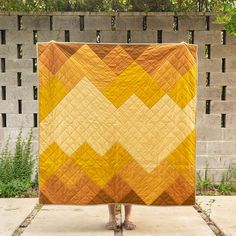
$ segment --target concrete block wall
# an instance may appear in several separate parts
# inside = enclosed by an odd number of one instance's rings
[[[15,140],[21,126],[23,127],[23,137],[27,136],[29,129],[33,126],[34,138],[34,151],[37,159],[38,145],[38,128],[37,113],[38,109],[37,92],[37,74],[33,68],[33,58],[36,58],[36,52],[35,41],[66,41],[66,33],[70,42],[96,42],[98,31],[99,31],[101,43],[156,43],[176,43],[184,41],[198,44],[198,90],[197,113],[197,170],[203,174],[208,161],[210,175],[214,176],[216,181],[220,181],[222,175],[231,163],[236,163],[236,38],[225,33],[223,26],[213,22],[216,15],[212,13],[195,13],[177,16],[172,13],[119,13],[113,15],[106,13],[73,12],[69,13],[46,13],[41,15],[36,13],[23,13],[19,12],[5,13],[1,12],[0,17],[0,56],[1,60],[0,71],[0,149],[3,147],[9,135],[11,135],[10,148],[14,148]],[[17,44],[22,44],[22,58],[17,58]],[[115,29],[112,25],[112,16],[115,17]],[[6,127],[4,127],[4,118],[6,116]],[[5,72],[2,68],[5,60]],[[207,47],[209,54],[205,53]],[[38,36],[34,41],[34,35]],[[189,41],[191,35],[193,41]]]

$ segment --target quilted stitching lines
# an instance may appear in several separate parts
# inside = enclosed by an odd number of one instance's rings
[[[190,205],[195,203],[195,146],[196,138],[195,121],[197,65],[196,60],[196,47],[191,45],[113,45],[51,43],[39,45],[39,107],[40,149],[39,153],[40,199],[40,203],[75,204],[95,204],[117,202],[153,205]]]

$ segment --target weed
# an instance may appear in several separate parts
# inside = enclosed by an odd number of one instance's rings
[[[30,189],[35,188],[38,182],[32,182],[31,178],[33,172],[34,162],[32,150],[32,139],[33,133],[31,127],[27,140],[22,139],[22,127],[17,137],[14,154],[9,151],[9,143],[10,137],[8,137],[7,142],[0,155],[0,197],[21,197],[27,195]]]

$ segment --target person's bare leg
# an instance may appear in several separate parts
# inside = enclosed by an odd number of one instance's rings
[[[116,204],[108,204],[109,214],[109,221],[111,221],[115,220],[115,210]]]
[[[129,221],[131,216],[132,205],[130,204],[124,204],[125,212],[125,220]]]
[[[124,225],[125,229],[130,230],[132,230],[136,228],[136,225],[130,220],[131,216],[132,205],[130,204],[124,204],[125,212],[125,216]]]
[[[117,230],[117,225],[115,212],[116,204],[108,204],[109,216],[109,220],[107,224],[106,223],[106,228],[110,230]]]

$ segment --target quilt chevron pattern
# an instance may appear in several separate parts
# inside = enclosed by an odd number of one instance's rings
[[[43,204],[87,204],[126,203],[148,205],[195,205],[195,155],[196,133],[195,122],[197,71],[197,45],[184,43],[174,44],[101,44],[69,43],[51,41],[37,43],[38,76],[39,96],[39,185],[40,195],[39,202]]]

